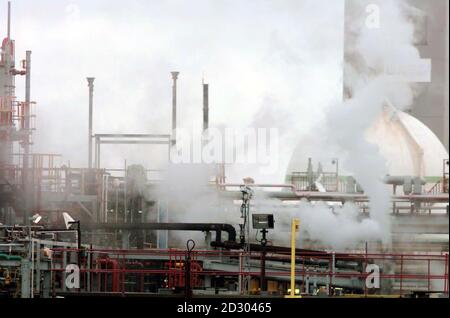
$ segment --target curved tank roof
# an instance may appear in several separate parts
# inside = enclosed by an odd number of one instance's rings
[[[434,177],[441,176],[443,171],[443,161],[448,158],[448,152],[435,134],[424,124],[414,117],[391,106],[386,106],[378,120],[367,130],[366,140],[377,145],[381,154],[386,160],[386,164],[389,174],[393,176],[411,176]],[[306,171],[308,164],[308,158],[312,158],[314,164],[321,163],[324,171],[334,172],[336,168],[333,163],[333,159],[340,157],[332,145],[326,149],[317,149],[317,144],[323,144],[323,136],[315,134],[302,139],[295,150],[288,167],[287,175],[295,171]],[[340,175],[348,175],[343,168],[339,166]]]

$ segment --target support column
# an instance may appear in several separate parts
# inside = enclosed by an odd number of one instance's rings
[[[51,272],[50,270],[46,270],[43,274],[43,280],[42,293],[42,297],[45,298],[50,298],[51,282]]]
[[[31,288],[30,281],[31,283],[30,270],[31,268],[30,263],[28,259],[22,259],[21,264],[21,298],[30,298],[31,296]]]

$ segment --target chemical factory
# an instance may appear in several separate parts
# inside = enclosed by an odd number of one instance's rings
[[[367,4],[365,0],[346,0],[343,80],[343,103],[334,107],[325,127],[321,132],[299,138],[282,173],[282,180],[275,183],[259,182],[260,177],[249,171],[239,173],[239,182],[229,176],[234,164],[218,160],[203,164],[177,163],[184,137],[179,134],[183,101],[179,89],[185,80],[182,68],[157,75],[170,96],[163,111],[170,114],[171,129],[164,133],[109,132],[97,129],[96,96],[101,78],[88,77],[80,71],[79,80],[83,88],[84,104],[76,106],[87,110],[87,131],[78,132],[87,153],[84,165],[74,166],[61,154],[35,152],[35,138],[45,127],[36,128],[39,100],[34,101],[33,51],[18,52],[11,30],[24,20],[11,18],[11,4],[1,10],[2,39],[0,69],[0,298],[29,298],[114,297],[184,297],[363,298],[449,298],[449,174],[448,135],[448,33],[445,35],[447,50],[440,50],[440,40],[434,38],[436,24],[424,26],[429,32],[415,46],[422,57],[433,65],[431,76],[413,74],[424,88],[417,107],[410,109],[399,106],[402,100],[390,96],[392,85],[382,85],[375,77],[375,58],[365,58],[361,45],[372,40],[370,32],[355,35],[355,7]],[[119,146],[144,151],[142,147],[163,147],[167,160],[164,170],[150,169],[145,162],[131,164],[119,157],[122,167],[112,168],[104,161],[106,148]],[[202,101],[198,106],[202,113],[201,148],[214,144],[215,128],[210,117],[216,110],[214,82],[203,81],[197,88]],[[410,10],[417,25],[439,20],[439,8]],[[426,103],[436,104],[429,116],[424,111]],[[375,80],[362,83],[355,74]],[[349,121],[362,119],[355,125],[339,119],[339,115]],[[448,31],[448,14],[444,20]],[[428,64],[424,62],[420,69],[426,69]],[[426,13],[427,19],[417,12]]]

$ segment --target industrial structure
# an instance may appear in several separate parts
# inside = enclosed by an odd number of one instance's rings
[[[436,136],[423,124],[408,114],[394,111],[387,105],[386,117],[379,120],[385,129],[374,130],[372,137],[376,142],[382,134],[396,134],[396,146],[379,143],[390,164],[390,175],[385,178],[386,186],[392,188],[391,211],[393,242],[388,250],[379,242],[360,242],[344,251],[334,251],[302,236],[300,248],[271,244],[270,238],[278,221],[265,211],[259,211],[252,203],[260,189],[268,197],[294,208],[302,201],[341,205],[350,201],[358,206],[361,220],[369,216],[368,197],[355,179],[339,169],[339,158],[331,158],[329,163],[298,155],[294,156],[286,177],[286,184],[257,184],[248,179],[241,184],[227,184],[224,164],[218,164],[207,187],[214,195],[236,207],[239,224],[211,223],[206,219],[201,223],[175,223],[170,220],[171,198],[151,190],[161,181],[141,165],[126,165],[121,169],[107,169],[101,166],[101,146],[107,144],[167,145],[168,152],[177,142],[173,134],[99,134],[95,132],[93,117],[95,79],[87,78],[89,121],[87,141],[89,149],[86,167],[56,166],[55,162],[59,155],[31,152],[34,116],[31,86],[31,51],[26,52],[23,61],[17,61],[8,18],[8,32],[2,43],[0,67],[0,297],[40,298],[90,296],[183,296],[238,297],[254,295],[278,297],[292,296],[363,297],[391,297],[448,296],[449,283],[448,228],[449,176],[448,155]],[[205,242],[186,241],[180,244],[171,241],[172,232],[205,232]],[[172,72],[172,129],[177,128],[177,81],[181,79],[178,72]],[[210,97],[209,84],[203,83],[203,131],[209,128]],[[15,80],[25,80],[25,101],[16,101]],[[292,240],[295,244],[295,233],[302,224],[293,219]],[[374,273],[379,274],[379,282],[368,283]],[[417,159],[416,153],[425,147],[425,156]],[[255,230],[263,239],[252,239]]]

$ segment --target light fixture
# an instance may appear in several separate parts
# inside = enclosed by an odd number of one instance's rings
[[[274,227],[274,219],[273,214],[252,214],[252,218],[253,226],[254,229],[273,229]]]
[[[63,216],[66,228],[66,229],[70,229],[71,225],[71,223],[75,221],[67,212],[63,212],[62,214]]]
[[[42,219],[42,216],[38,214],[34,214],[30,219],[34,224],[38,224]]]

